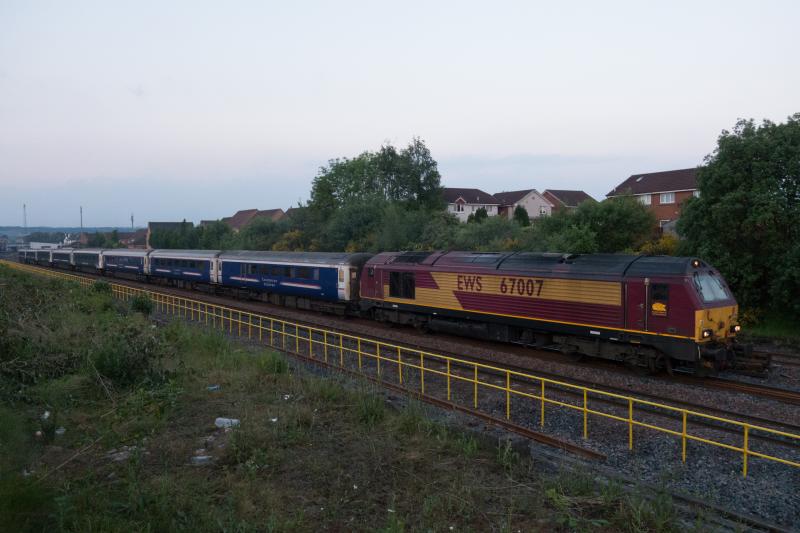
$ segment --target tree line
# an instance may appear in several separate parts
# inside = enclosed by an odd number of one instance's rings
[[[758,126],[753,120],[740,120],[732,131],[722,131],[715,149],[698,172],[699,197],[687,199],[678,227],[681,240],[659,233],[654,215],[632,196],[583,203],[576,209],[530,220],[524,208],[515,210],[512,218],[488,216],[479,210],[463,224],[445,210],[437,164],[421,138],[400,149],[388,144],[351,158],[332,159],[314,178],[309,200],[280,221],[257,219],[236,234],[223,222],[181,230],[154,232],[151,238],[152,247],[300,251],[466,250],[487,251],[528,251],[586,253],[636,253],[699,256],[719,269],[731,285],[740,303],[752,309],[785,309],[800,318],[800,214],[800,114],[794,114],[783,125],[765,121]]]

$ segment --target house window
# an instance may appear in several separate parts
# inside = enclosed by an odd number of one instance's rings
[[[669,284],[654,283],[651,287],[650,309],[653,316],[667,316],[668,310]]]
[[[463,212],[464,210],[464,204],[462,203],[456,203],[455,206],[455,211],[458,212]]]
[[[661,193],[660,196],[660,204],[671,204],[675,203],[675,194],[674,192],[671,192],[667,193]]]
[[[639,200],[643,205],[647,206],[651,205],[651,195],[647,194],[648,195],[643,195],[639,196]]]
[[[390,288],[389,292],[390,297],[395,297],[400,298],[411,299],[415,299],[415,277],[414,273],[408,272],[390,272]]]
[[[547,213],[547,208],[544,206],[540,206],[539,213],[540,216],[547,216],[548,212]]]
[[[692,193],[695,198],[699,198],[700,196],[700,191],[698,190],[694,190],[693,193]]]
[[[659,227],[662,228],[671,221],[669,220],[660,220],[659,223]]]

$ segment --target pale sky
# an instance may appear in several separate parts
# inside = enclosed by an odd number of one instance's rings
[[[800,1],[585,2],[483,1],[328,2],[70,1],[0,0],[0,225],[22,225],[22,203],[28,203],[28,225],[77,225],[82,204],[85,225],[127,225],[132,211],[139,226],[149,220],[216,219],[242,208],[285,208],[307,199],[313,177],[326,160],[376,149],[386,140],[402,147],[414,136],[422,137],[438,161],[445,186],[478,187],[491,193],[524,188],[582,189],[599,199],[630,174],[695,166],[714,148],[718,134],[741,117],[781,121],[800,109]]]

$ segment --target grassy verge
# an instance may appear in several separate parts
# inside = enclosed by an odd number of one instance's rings
[[[355,530],[372,531],[527,531],[578,530],[669,531],[685,529],[668,497],[645,498],[597,480],[589,472],[547,471],[504,444],[492,445],[454,426],[436,421],[422,404],[389,401],[380,391],[343,378],[325,377],[289,365],[281,354],[233,344],[219,335],[179,323],[158,327],[149,320],[147,302],[137,302],[135,308],[115,302],[102,284],[90,290],[0,269],[0,531],[255,531]],[[239,425],[229,429],[215,427],[216,417],[238,418]]]
[[[777,313],[773,312],[758,318],[745,326],[744,332],[744,336],[749,339],[765,341],[772,341],[784,344],[800,345],[800,327],[798,327],[797,321],[789,318],[787,314]]]

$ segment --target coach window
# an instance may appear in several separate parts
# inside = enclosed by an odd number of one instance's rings
[[[668,310],[669,288],[668,284],[655,283],[651,285],[651,300],[650,305],[652,316],[667,316]]]
[[[390,297],[395,297],[409,299],[415,299],[415,277],[414,273],[406,272],[390,272]]]

